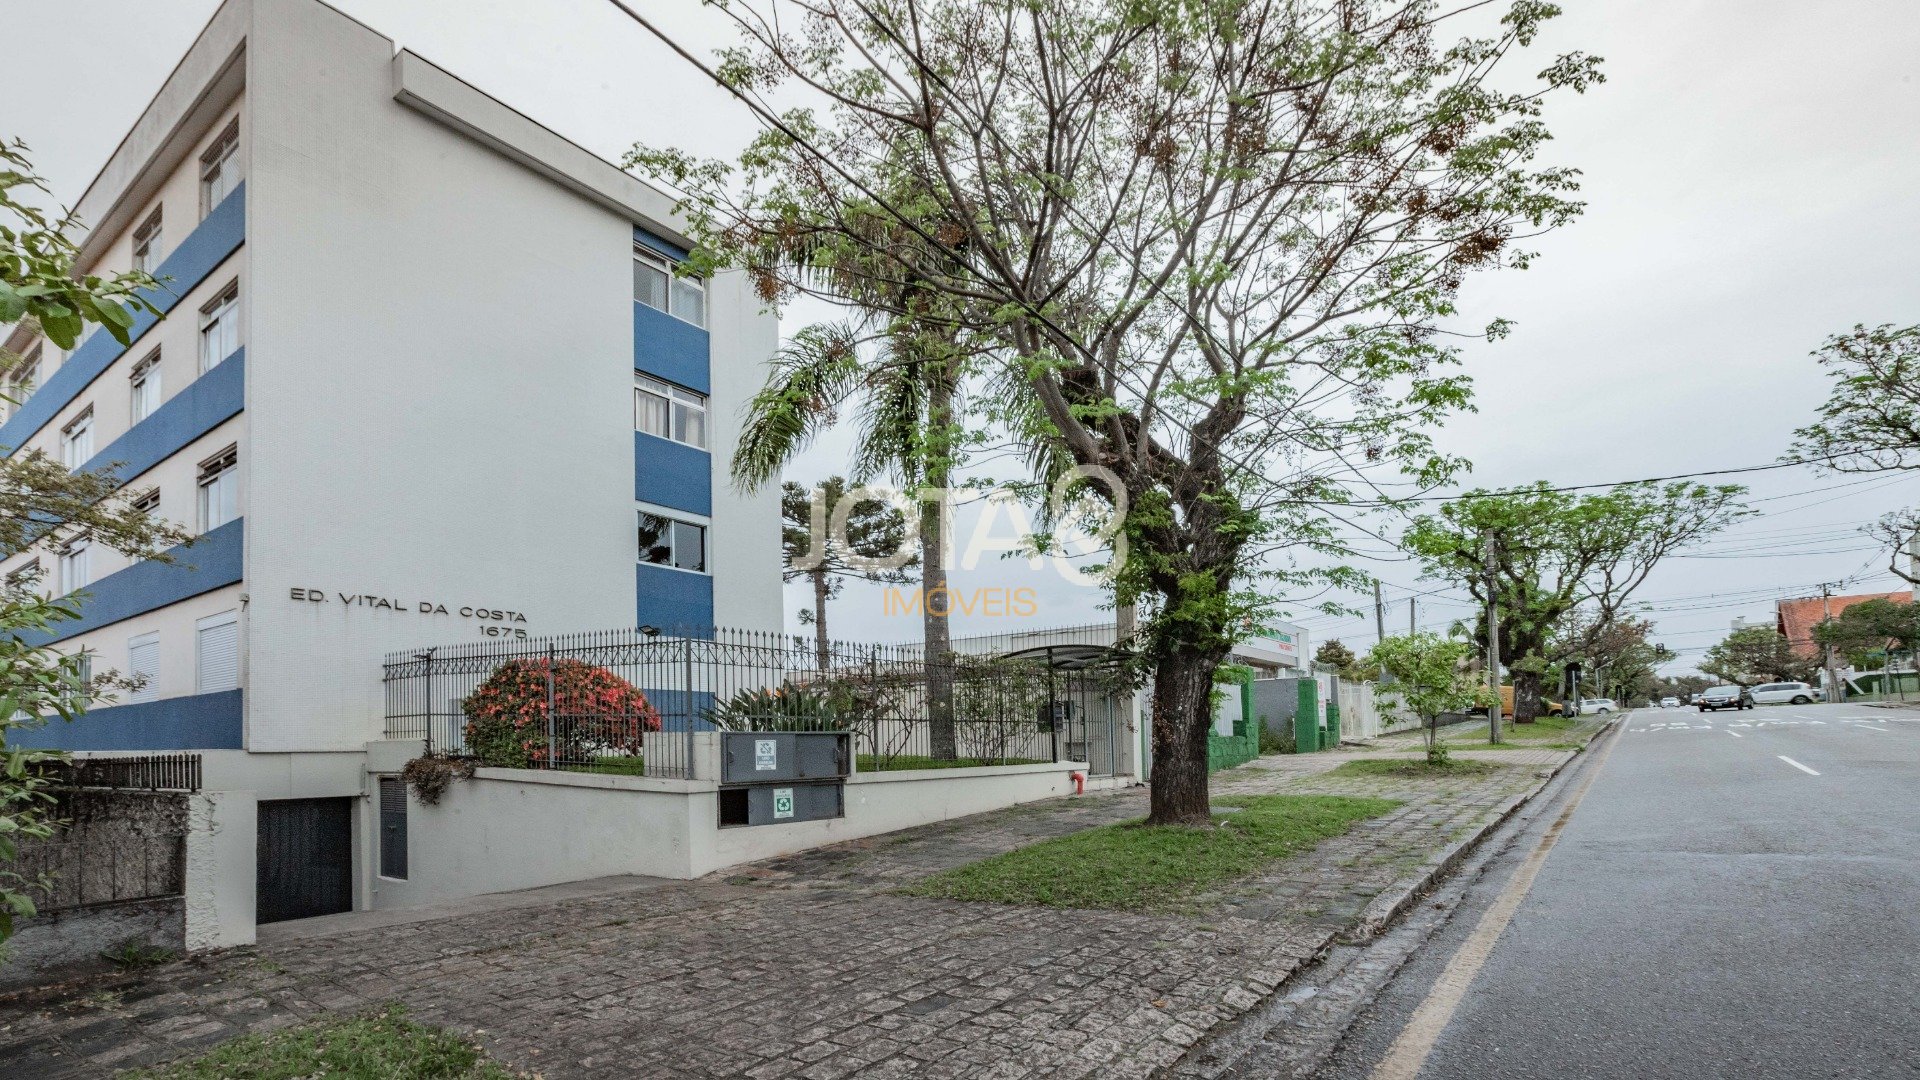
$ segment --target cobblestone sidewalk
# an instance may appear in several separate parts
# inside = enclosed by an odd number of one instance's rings
[[[1257,877],[1195,900],[1195,914],[1177,916],[1032,908],[903,897],[890,890],[924,875],[1038,840],[1145,813],[1140,789],[1014,808],[757,864],[695,883],[258,946],[173,965],[128,983],[0,1007],[0,1071],[11,1077],[93,1076],[195,1052],[242,1032],[278,1029],[311,1017],[402,1001],[419,1020],[473,1033],[507,1066],[549,1076],[832,1078],[836,1077],[1141,1077],[1174,1060],[1211,1028],[1251,1007],[1356,920],[1374,898],[1415,878],[1446,847],[1484,823],[1571,755],[1545,750],[1485,754],[1504,767],[1487,774],[1438,780],[1326,775],[1353,754],[1266,758],[1215,777],[1216,793],[1353,794],[1399,799],[1403,805]]]

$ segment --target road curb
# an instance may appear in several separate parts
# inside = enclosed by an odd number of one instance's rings
[[[1627,715],[1623,714],[1604,725],[1579,751],[1546,772],[1532,788],[1511,797],[1500,805],[1495,814],[1465,836],[1450,844],[1424,866],[1412,881],[1391,888],[1373,899],[1349,928],[1334,936],[1334,940],[1350,944],[1363,944],[1377,937],[1419,899],[1429,893],[1492,833],[1505,824],[1524,806],[1535,798],[1564,770],[1579,760],[1596,741],[1612,734]]]

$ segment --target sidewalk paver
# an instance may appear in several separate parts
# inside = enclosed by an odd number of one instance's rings
[[[1401,806],[1251,878],[1194,898],[1188,913],[1170,915],[1023,907],[900,896],[897,887],[942,870],[1043,839],[1144,814],[1143,789],[1097,794],[998,811],[737,868],[700,881],[609,891],[419,922],[351,928],[192,959],[119,986],[0,1006],[0,1055],[12,1076],[90,1076],[199,1051],[228,1037],[399,1000],[419,1020],[474,1034],[502,1064],[548,1076],[945,1077],[1143,1077],[1172,1062],[1211,1029],[1252,1007],[1441,850],[1485,823],[1572,755],[1551,750],[1475,753],[1504,766],[1490,773],[1434,780],[1327,774],[1354,753],[1265,758],[1215,776],[1216,794],[1340,794],[1397,798]]]

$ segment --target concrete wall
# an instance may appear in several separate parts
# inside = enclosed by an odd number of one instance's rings
[[[409,876],[403,881],[375,876],[368,907],[407,907],[467,896],[622,874],[690,879],[733,865],[1071,793],[1076,763],[864,774],[850,778],[845,789],[845,817],[836,820],[718,828],[718,785],[706,782],[480,768],[472,780],[456,781],[435,806],[425,806],[409,794]]]

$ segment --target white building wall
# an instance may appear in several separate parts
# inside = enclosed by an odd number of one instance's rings
[[[712,527],[715,623],[720,626],[779,631],[785,623],[778,577],[784,558],[780,536],[779,487],[773,483],[752,497],[742,495],[733,487],[726,471],[742,429],[745,405],[766,382],[768,361],[779,345],[776,317],[763,309],[745,274],[735,272],[717,275],[707,288],[711,305],[722,317],[711,319],[712,385],[708,413],[715,470]]]
[[[252,665],[248,745],[255,751],[349,749],[381,733],[380,658],[385,651],[481,636],[479,621],[457,614],[463,604],[522,613],[529,634],[630,624],[634,616],[631,223],[393,101],[389,40],[311,0],[257,0],[248,64],[255,137],[248,191],[253,300],[247,417],[269,436],[246,469]],[[342,603],[341,594],[391,598],[403,611]],[[320,590],[324,602],[291,600],[294,588]],[[420,614],[421,601],[445,606],[447,614]]]

